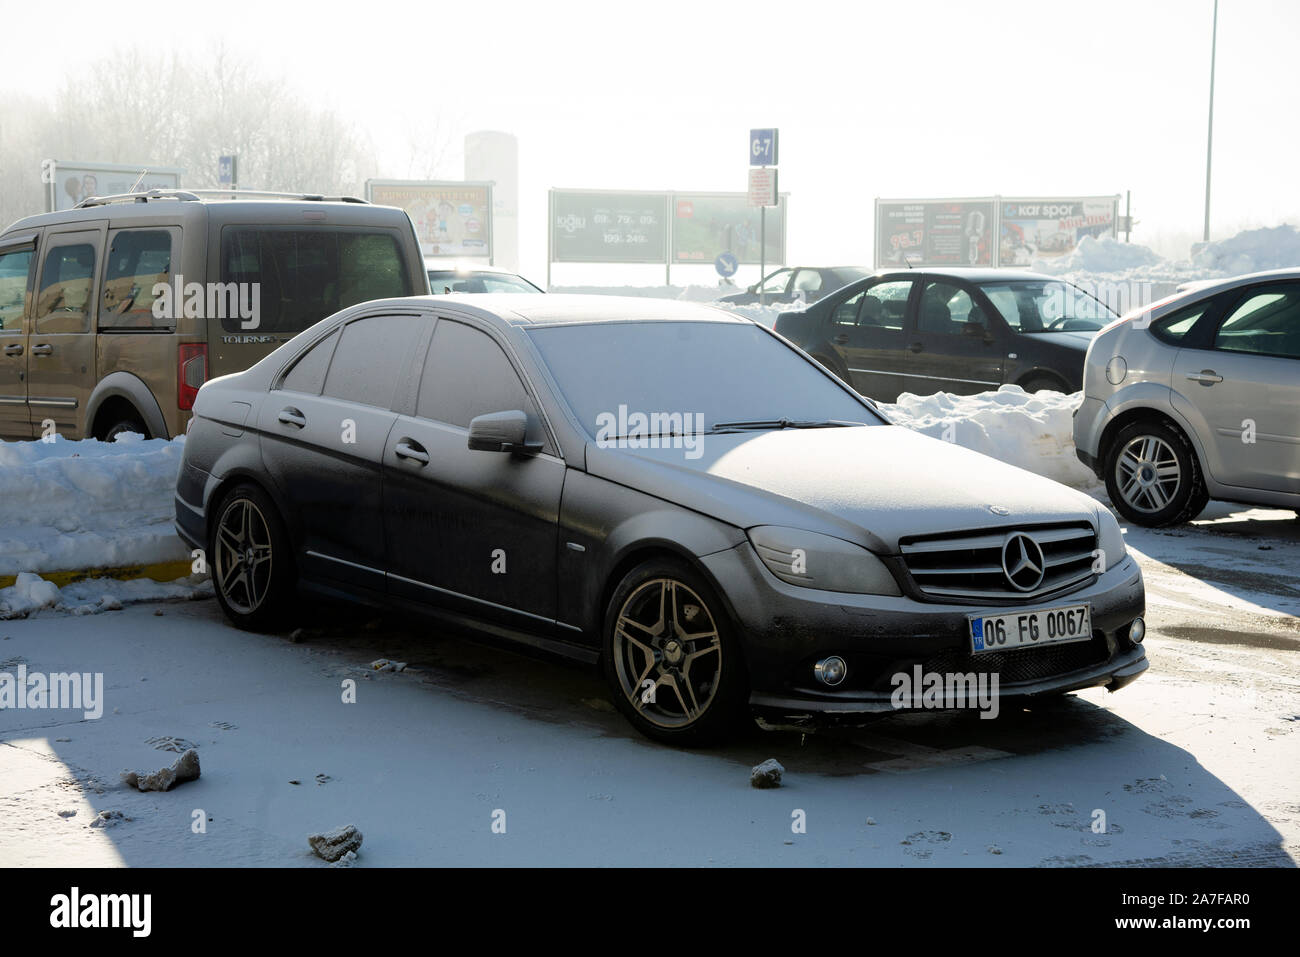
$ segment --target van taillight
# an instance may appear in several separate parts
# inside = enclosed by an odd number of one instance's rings
[[[178,409],[191,411],[200,388],[207,379],[207,344],[180,344],[178,348],[178,365],[177,369],[178,383]]]

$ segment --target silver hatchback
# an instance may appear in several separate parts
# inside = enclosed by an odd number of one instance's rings
[[[1200,513],[1209,499],[1300,509],[1300,269],[1290,269],[1247,275],[1211,283],[1134,311],[1102,330],[1092,341],[1085,360],[1083,402],[1075,414],[1073,432],[1077,457],[1105,481],[1113,505],[1130,522],[1156,528],[1188,521]]]

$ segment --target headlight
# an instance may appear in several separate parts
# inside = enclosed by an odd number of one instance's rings
[[[759,526],[749,530],[748,536],[760,558],[769,570],[782,581],[795,585],[835,592],[899,596],[901,592],[892,574],[878,557],[861,546],[830,536],[793,528],[777,526]]]
[[[1105,563],[1105,569],[1108,570],[1118,564],[1127,554],[1126,547],[1118,521],[1110,510],[1104,507],[1099,507],[1098,513],[1099,533],[1099,548],[1104,553]]]

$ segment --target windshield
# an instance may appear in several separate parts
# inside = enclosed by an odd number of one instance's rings
[[[436,295],[448,293],[536,293],[542,291],[521,277],[502,273],[464,273],[448,270],[428,270],[431,291]]]
[[[980,283],[980,287],[1013,330],[1024,333],[1095,331],[1116,318],[1115,314],[1099,300],[1073,284],[1060,280],[1025,280]]]
[[[527,329],[579,423],[595,438],[609,421],[633,424],[625,434],[636,434],[636,422],[648,422],[641,434],[666,434],[651,423],[682,422],[686,432],[731,431],[740,423],[762,428],[805,427],[810,423],[839,422],[882,424],[866,405],[795,351],[756,325],[748,323],[649,320],[538,327]]]

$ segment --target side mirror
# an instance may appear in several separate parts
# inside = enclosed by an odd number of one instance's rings
[[[467,447],[472,450],[531,455],[541,451],[543,443],[527,441],[527,415],[523,411],[513,410],[479,415],[470,421]]]

